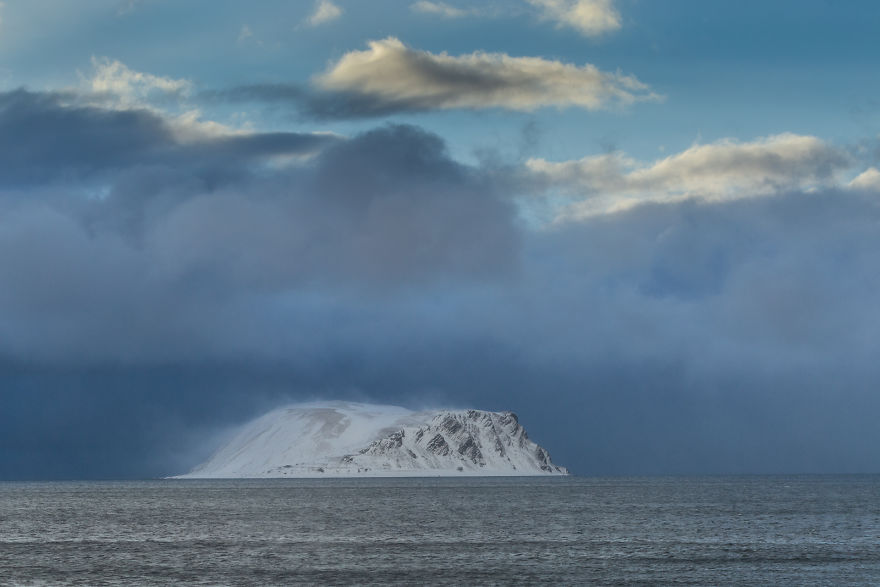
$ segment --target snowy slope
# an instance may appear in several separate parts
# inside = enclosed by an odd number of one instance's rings
[[[552,463],[546,451],[530,440],[513,413],[467,410],[457,411],[439,410],[415,412],[400,407],[338,402],[297,405],[275,410],[245,425],[233,439],[214,454],[209,460],[181,478],[334,477],[365,476],[524,475],[567,474],[567,470]]]

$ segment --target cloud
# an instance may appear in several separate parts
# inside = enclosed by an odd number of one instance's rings
[[[706,145],[695,145],[682,152],[648,164],[642,163],[618,153],[586,157],[578,161],[552,162],[537,158],[527,161],[526,166],[536,177],[567,193],[586,197],[585,201],[572,207],[567,213],[574,216],[618,209],[623,206],[646,201],[666,201],[692,197],[707,199],[727,199],[838,185],[841,173],[852,167],[853,162],[844,150],[835,147],[816,137],[787,133],[744,142],[725,139]]]
[[[121,109],[78,103],[75,95],[14,90],[0,95],[0,188],[68,181],[105,181],[108,175],[130,168],[156,166],[186,170],[199,176],[205,181],[244,172],[249,166],[275,157],[312,154],[337,139],[331,135],[287,133],[243,133],[181,138],[178,118],[168,119],[156,112],[140,108]]]
[[[506,279],[515,272],[521,236],[513,203],[502,196],[486,175],[451,160],[441,139],[413,127],[395,126],[378,129],[345,141],[333,136],[287,133],[258,133],[181,144],[158,116],[149,112],[63,106],[52,95],[22,91],[0,95],[0,217],[0,280],[16,285],[0,292],[0,319],[9,334],[0,344],[0,356],[32,357],[66,361],[75,346],[79,360],[174,360],[178,352],[197,358],[216,325],[210,315],[262,297],[270,314],[313,289],[376,292],[427,288],[461,280],[480,284]],[[271,166],[273,157],[312,152],[313,159],[294,166]],[[57,264],[58,287],[45,288],[45,268]],[[91,332],[89,345],[73,344],[84,332]],[[246,335],[236,353],[254,342]],[[181,344],[160,342],[170,336]]]
[[[823,191],[719,202],[694,201],[643,205],[619,213],[520,235],[518,246],[495,244],[518,261],[514,272],[488,280],[458,264],[487,249],[474,237],[485,229],[477,211],[486,200],[459,199],[441,220],[431,210],[476,172],[428,153],[403,177],[412,137],[389,130],[350,143],[323,161],[319,176],[209,192],[150,214],[148,235],[137,246],[107,230],[85,231],[73,212],[45,198],[24,202],[0,216],[0,279],[13,286],[0,289],[0,313],[4,326],[0,370],[5,406],[0,418],[3,443],[22,450],[0,456],[4,475],[45,474],[78,463],[78,476],[173,474],[197,462],[172,457],[194,432],[247,417],[286,400],[327,395],[411,404],[429,399],[441,404],[515,409],[557,460],[583,473],[876,471],[876,413],[880,316],[876,304],[880,212],[873,199],[852,191]],[[432,192],[421,224],[395,213],[371,227],[385,193]],[[351,165],[380,146],[390,149],[364,163],[345,184],[338,164]],[[302,184],[315,186],[307,205],[291,205],[290,193]],[[82,456],[101,446],[127,447],[92,463]],[[374,239],[388,239],[381,255],[353,251]],[[387,284],[379,293],[355,285],[371,275]],[[455,224],[474,221],[459,244]],[[510,257],[487,256],[483,270]],[[140,197],[156,198],[151,186]],[[362,180],[365,198],[354,188]]]
[[[144,3],[144,0],[124,0],[119,3],[116,13],[116,17],[124,16],[133,12],[141,5]]]
[[[92,57],[92,72],[88,75],[79,73],[81,87],[54,94],[57,100],[67,105],[92,106],[101,109],[148,111],[162,119],[179,141],[199,141],[230,136],[248,132],[206,118],[198,107],[192,103],[194,85],[190,80],[170,78],[133,70],[120,61],[104,57]]]
[[[880,285],[880,213],[875,192],[830,185],[840,175],[837,150],[817,138],[783,134],[746,143],[728,141],[694,147],[660,162],[640,164],[615,155],[595,165],[609,174],[602,185],[630,182],[642,191],[655,181],[662,196],[684,182],[690,200],[655,198],[619,211],[541,227],[526,224],[517,205],[532,184],[491,163],[464,164],[451,157],[442,138],[412,126],[383,126],[346,139],[295,133],[255,133],[180,142],[159,113],[76,102],[75,96],[19,90],[0,94],[0,390],[0,446],[0,477],[140,477],[175,474],[205,456],[179,450],[204,435],[291,399],[333,396],[415,405],[428,403],[517,410],[533,436],[579,474],[876,471],[880,312],[875,299]],[[738,174],[767,179],[776,191],[759,198],[719,197]],[[276,157],[308,152],[296,165],[276,164]],[[716,191],[698,198],[699,185]]]
[[[499,197],[494,188],[449,159],[444,144],[438,138],[406,125],[375,130],[330,147],[316,157],[312,169],[291,175],[278,187],[277,180],[251,183],[245,196],[238,191],[194,199],[177,210],[153,233],[172,275],[183,275],[198,266],[227,286],[238,282],[291,287],[310,282],[383,289],[441,281],[450,277],[492,280],[513,271],[519,238],[513,205]],[[288,182],[305,184],[302,190],[291,189],[284,198],[271,195]]]
[[[542,107],[577,107],[592,110],[624,106],[640,101],[659,99],[648,86],[632,76],[601,71],[590,63],[581,66],[531,57],[512,57],[506,54],[478,52],[460,56],[452,56],[445,53],[434,54],[409,48],[395,37],[370,42],[367,50],[347,53],[324,73],[315,78],[315,83],[321,90],[350,97],[353,111],[358,107],[368,112],[409,111],[463,108],[502,108],[529,112]]]
[[[592,37],[599,36],[618,30],[621,26],[620,15],[615,8],[612,0],[528,0],[528,2],[540,10],[542,19],[554,22],[560,27],[572,28],[584,35]]]
[[[237,38],[237,43],[241,44],[242,43],[253,37],[253,33],[250,27],[246,24],[244,24],[241,29]]]
[[[855,189],[880,192],[880,170],[874,167],[870,167],[856,177],[849,183],[849,187]]]
[[[93,74],[88,78],[81,76],[88,89],[97,94],[111,96],[123,107],[142,105],[152,99],[172,98],[189,94],[194,84],[188,80],[158,76],[132,70],[120,61],[107,58],[92,57]]]
[[[309,26],[316,27],[333,21],[339,18],[344,11],[330,0],[317,0],[312,14],[308,17],[306,21]]]
[[[614,6],[614,0],[528,0],[524,3],[538,9],[538,19],[555,23],[558,28],[571,28],[588,37],[598,37],[618,30],[621,26],[621,18]],[[463,8],[443,2],[421,0],[410,5],[412,11],[442,18],[455,19],[470,17],[485,17],[494,18],[514,16],[526,11],[518,4],[509,2],[503,6],[491,7],[484,6]]]
[[[51,243],[66,237],[64,249],[85,251],[99,241],[120,249],[120,255],[152,266],[152,277],[170,289],[177,280],[189,281],[193,270],[202,276],[196,281],[230,291],[291,286],[308,282],[345,283],[377,289],[433,282],[455,276],[484,281],[513,271],[519,236],[514,205],[501,197],[489,180],[450,159],[441,139],[411,127],[387,127],[347,140],[328,134],[252,133],[181,143],[159,116],[144,110],[118,110],[61,105],[53,95],[20,91],[0,95],[0,178],[0,190],[10,205],[31,201],[23,194],[73,192],[59,209],[53,196],[44,202],[51,210],[29,207],[11,225],[51,225]],[[279,157],[311,155],[312,159],[295,165],[273,164]],[[132,242],[143,248],[139,252],[126,250]],[[22,291],[27,279],[17,280]],[[47,234],[34,228],[33,235]]]
[[[477,10],[472,8],[468,9],[464,9],[453,6],[443,2],[436,2],[425,0],[421,0],[410,5],[412,11],[450,19],[461,18],[478,14]]]

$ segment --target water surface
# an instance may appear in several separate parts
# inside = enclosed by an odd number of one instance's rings
[[[9,584],[367,584],[742,584],[880,584],[880,476],[829,477],[818,477],[374,479],[37,483],[0,483],[0,583]]]

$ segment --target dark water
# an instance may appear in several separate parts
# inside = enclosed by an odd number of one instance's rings
[[[880,584],[880,477],[720,477],[716,478],[295,480],[231,482],[174,481],[99,483],[0,484],[0,584],[353,584],[704,584],[790,584],[805,585]]]

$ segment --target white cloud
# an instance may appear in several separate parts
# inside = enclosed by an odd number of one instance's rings
[[[192,84],[189,80],[158,76],[132,70],[120,61],[107,58],[100,58],[92,57],[93,75],[85,80],[89,90],[98,94],[105,94],[113,97],[123,105],[130,106],[147,102],[151,97],[157,94],[172,95],[187,95],[192,89]]]
[[[427,0],[421,0],[410,5],[412,11],[448,18],[461,18],[478,14],[477,9],[464,9],[453,6],[443,2],[435,2]]]
[[[880,192],[880,170],[874,167],[870,167],[870,168],[861,173],[848,184],[850,188],[854,189]]]
[[[329,0],[318,0],[315,5],[314,11],[307,19],[307,24],[313,27],[328,23],[340,17],[343,12],[341,8]]]
[[[369,42],[367,50],[349,52],[315,80],[322,89],[359,95],[390,109],[410,110],[497,107],[515,110],[528,111],[547,106],[583,108],[593,110],[659,98],[648,86],[632,76],[602,71],[589,63],[581,66],[533,57],[513,57],[506,54],[478,52],[460,56],[416,50],[408,47],[396,38],[390,37],[383,40]]]
[[[248,24],[243,24],[241,29],[237,38],[237,43],[242,43],[253,37],[253,33]]]
[[[618,210],[644,201],[670,201],[692,197],[720,200],[771,194],[787,190],[806,190],[837,184],[842,173],[850,167],[851,161],[843,151],[815,137],[785,133],[743,143],[728,139],[705,145],[695,145],[679,153],[649,164],[642,163],[618,153],[589,157],[574,161],[550,162],[543,159],[532,159],[525,163],[530,172],[553,188],[585,198],[566,211],[565,215],[577,217]]]
[[[116,14],[118,16],[122,16],[126,15],[135,11],[142,2],[144,0],[125,0],[119,4]]]
[[[620,15],[615,8],[612,0],[528,0],[528,2],[541,10],[541,18],[557,23],[557,27],[571,27],[586,36],[597,36],[618,30],[621,26]]]
[[[85,92],[79,100],[106,108],[118,110],[143,109],[162,117],[166,121],[178,140],[186,142],[246,133],[248,129],[236,129],[215,121],[205,119],[201,110],[188,103],[188,98],[194,89],[190,80],[159,76],[134,70],[118,60],[92,57],[93,72],[91,76],[79,75]]]

